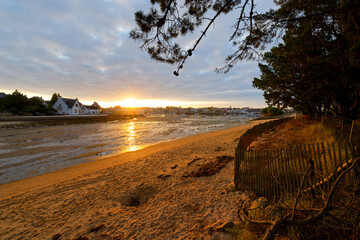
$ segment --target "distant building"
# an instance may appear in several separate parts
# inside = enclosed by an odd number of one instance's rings
[[[101,109],[100,105],[96,102],[95,101],[92,105],[88,105],[88,106],[84,105],[83,104],[81,108],[81,112],[82,114],[95,115],[100,114],[101,110]]]
[[[78,115],[82,114],[81,112],[81,108],[82,104],[79,102],[77,98],[76,99],[72,99],[59,97],[57,101],[54,103],[53,108],[59,112],[59,113],[69,115]]]
[[[71,115],[97,115],[101,113],[101,109],[100,105],[96,102],[95,102],[91,105],[86,106],[81,103],[78,99],[74,99],[59,97],[52,107],[60,113],[62,114]],[[50,101],[49,103],[46,104],[50,104]]]
[[[258,117],[262,116],[261,109],[259,108],[253,108],[255,109],[250,108],[247,110],[249,113],[248,115],[251,117]]]

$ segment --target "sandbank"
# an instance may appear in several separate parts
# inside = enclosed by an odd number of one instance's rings
[[[80,237],[91,239],[216,239],[216,233],[212,234],[208,231],[209,226],[215,226],[227,221],[237,220],[237,204],[245,195],[241,192],[228,191],[233,181],[233,161],[228,163],[220,172],[212,176],[194,177],[186,177],[190,173],[221,156],[234,156],[234,151],[238,138],[249,128],[266,120],[259,120],[248,124],[153,145],[137,151],[125,153],[100,160],[74,166],[54,172],[6,184],[0,185],[0,235],[4,239],[53,239],[74,239]]]

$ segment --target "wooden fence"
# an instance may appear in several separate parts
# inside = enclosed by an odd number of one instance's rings
[[[276,122],[269,122],[268,128],[264,126],[256,130],[252,129],[249,130],[248,136],[243,136],[236,149],[235,172],[235,178],[234,180],[236,188],[244,186],[256,194],[270,198],[276,198],[290,194],[297,193],[306,171],[310,169],[303,186],[305,191],[314,189],[321,190],[325,190],[329,188],[329,184],[334,180],[336,176],[349,166],[356,157],[356,149],[350,141],[346,140],[332,143],[326,142],[289,146],[285,148],[257,151],[247,151],[247,148],[254,139],[261,134],[259,130],[265,131],[281,123],[286,119]],[[360,169],[357,167],[348,175],[347,180],[351,181],[358,178]]]
[[[235,164],[234,173],[234,183],[236,188],[238,189],[241,183],[241,178],[240,174],[242,174],[240,171],[240,164],[242,160],[238,154],[240,152],[244,152],[251,143],[259,136],[264,132],[276,127],[277,126],[293,118],[291,117],[287,117],[289,118],[283,118],[274,120],[260,124],[257,125],[252,128],[247,130],[240,138],[240,139],[236,148]]]
[[[237,148],[246,148],[259,136],[264,132],[276,127],[277,126],[291,119],[293,119],[293,117],[288,117],[286,118],[282,118],[274,120],[260,124],[257,125],[252,128],[247,130],[240,138]]]

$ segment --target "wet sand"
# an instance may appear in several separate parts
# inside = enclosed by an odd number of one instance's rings
[[[170,141],[197,134],[204,132],[213,131],[243,123],[249,120],[245,118],[219,117],[199,118],[171,118],[155,119],[151,118],[143,119],[135,119],[127,121],[119,121],[103,122],[88,124],[69,124],[54,126],[33,126],[32,122],[14,126],[10,124],[6,127],[0,129],[0,184],[4,184],[22,179],[44,174],[75,165],[85,163],[89,161],[96,161],[106,157],[116,156],[121,153],[138,150],[157,143]]]
[[[143,149],[96,161],[74,166],[58,171],[6,184],[0,185],[0,236],[4,239],[75,239],[81,237],[85,239],[226,239],[230,237],[223,233],[212,233],[208,231],[210,226],[217,226],[224,222],[237,220],[238,202],[248,196],[240,191],[230,191],[233,180],[233,160],[227,163],[214,175],[197,177],[196,173],[206,164],[213,163],[225,158],[230,160],[234,155],[234,151],[238,138],[249,128],[265,120],[218,131],[206,133],[154,145]]]

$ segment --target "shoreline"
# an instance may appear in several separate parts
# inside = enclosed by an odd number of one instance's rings
[[[23,128],[43,126],[49,126],[64,125],[93,123],[104,122],[109,122],[117,120],[127,120],[138,117],[138,115],[114,115],[101,114],[97,115],[60,115],[38,116],[14,116],[0,117],[0,128]]]
[[[138,115],[110,115],[103,114],[99,115],[71,115],[49,116],[30,116],[0,117],[0,129],[22,129],[38,127],[53,126],[65,125],[84,124],[90,124],[104,122],[130,121],[128,120],[136,121],[140,121],[144,120],[148,121],[169,120],[174,120],[183,118],[185,117],[177,116],[153,117]],[[267,120],[265,119],[260,119],[248,117],[249,119],[256,120]],[[215,115],[211,117],[225,117]]]
[[[203,118],[195,119],[176,118],[152,119],[139,119],[134,119],[134,120],[92,123],[87,123],[72,125],[50,126],[30,126],[24,129],[18,128],[12,128],[0,129],[1,138],[0,143],[2,147],[0,151],[0,184],[8,183],[22,179],[51,172],[75,165],[105,158],[140,149],[157,143],[170,141],[197,134],[209,131],[214,131],[246,123],[249,119],[238,118],[232,119],[209,118],[204,120]]]
[[[218,135],[221,135],[234,130],[238,130],[244,128],[248,129],[249,128],[267,120],[257,120],[249,123],[211,132],[203,133],[179,139],[152,145],[139,150],[122,153],[118,155],[109,157],[105,157],[102,159],[72,166],[48,173],[3,184],[0,185],[0,200],[16,195],[54,184],[83,175],[99,170],[105,169],[113,166],[138,159],[155,153],[159,151],[162,151],[174,148],[187,144]]]
[[[95,239],[226,239],[221,232],[214,233],[210,230],[218,227],[228,221],[236,221],[239,201],[248,199],[249,195],[240,191],[233,191],[234,166],[234,152],[238,139],[248,129],[267,120],[262,120],[221,130],[196,135],[168,142],[156,144],[146,148],[97,161],[78,165],[51,173],[0,185],[0,218],[3,222],[0,226],[0,235],[5,239],[54,239],[74,239],[78,238]],[[218,172],[208,175],[195,176],[197,172],[203,167],[225,158],[230,159]]]

